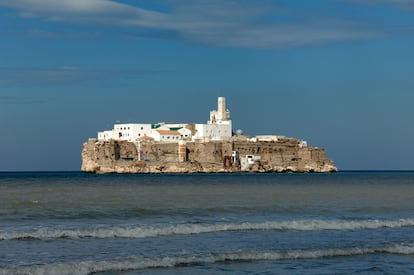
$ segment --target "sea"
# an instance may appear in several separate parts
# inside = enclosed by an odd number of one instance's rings
[[[0,274],[356,274],[414,274],[414,172],[382,171],[349,171],[329,174],[157,174],[98,175],[76,172],[0,173]]]

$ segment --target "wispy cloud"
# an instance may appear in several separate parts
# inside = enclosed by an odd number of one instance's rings
[[[76,67],[64,66],[65,67],[53,68],[0,68],[0,87],[4,87],[46,85],[55,85],[77,83],[84,81],[90,81],[114,79],[135,78],[150,74],[157,74],[165,72],[160,70],[116,70],[118,69],[104,70],[82,69]]]
[[[172,1],[164,2],[168,7],[167,11],[153,10],[115,1],[103,0],[33,0],[0,0],[0,5],[18,10],[21,16],[28,18],[42,18],[50,21],[70,23],[75,25],[84,24],[91,26],[102,26],[117,28],[119,35],[123,36],[127,33],[132,36],[167,39],[173,39],[200,44],[223,47],[272,48],[324,44],[372,39],[387,36],[392,31],[377,27],[369,22],[352,20],[331,14],[308,16],[301,18],[292,18],[289,6],[279,7],[267,1],[256,2],[223,0]],[[411,1],[403,0],[382,0],[402,5],[412,6]],[[48,36],[53,37],[51,33],[38,31],[32,35]]]

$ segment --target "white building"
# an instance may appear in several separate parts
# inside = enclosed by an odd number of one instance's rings
[[[195,138],[201,139],[220,140],[227,138],[230,138],[232,135],[232,131],[231,124],[196,124],[196,133]]]
[[[186,128],[183,128],[176,130],[180,133],[182,141],[183,140],[191,140],[192,138],[192,133],[190,129]]]
[[[166,123],[162,122],[160,123],[155,124],[152,126],[151,137],[152,137],[157,141],[164,141],[170,139],[177,140],[176,136],[177,134],[178,131],[178,140],[191,140],[192,138],[192,133],[190,129],[186,128],[189,124],[179,123]],[[161,132],[162,133],[161,135],[159,131],[172,131],[174,136],[170,135],[172,133],[165,132]],[[162,138],[163,134],[165,134],[165,138]],[[168,135],[170,136],[168,139]]]
[[[180,140],[203,139],[219,140],[232,137],[232,123],[230,117],[230,112],[226,108],[226,102],[224,97],[218,97],[218,109],[210,112],[210,120],[205,124],[168,123],[162,122],[155,124],[140,124],[136,123],[120,124],[114,124],[113,130],[98,132],[98,140],[124,140],[134,142],[145,139],[148,140],[152,137],[155,141],[170,142],[177,142]],[[193,136],[192,130],[195,131],[195,136]]]
[[[178,131],[172,130],[154,130],[152,133],[152,137],[153,137],[155,141],[170,142],[177,142],[181,139],[181,135]]]
[[[129,124],[115,124],[113,130],[113,139],[115,140],[119,140],[136,141],[141,137],[145,135],[150,137],[151,133],[151,124],[137,124],[131,123]]]
[[[258,135],[254,138],[256,138],[256,141],[273,141],[277,142],[280,139],[287,138],[283,136],[271,135]]]
[[[114,138],[113,135],[113,130],[108,130],[106,131],[98,132],[98,140],[102,140],[106,141],[110,140]]]
[[[229,138],[232,136],[232,123],[229,110],[226,109],[226,102],[224,97],[218,97],[218,106],[217,110],[210,111],[210,120],[205,124],[195,124],[196,132],[195,138],[201,139],[205,139],[218,140]]]

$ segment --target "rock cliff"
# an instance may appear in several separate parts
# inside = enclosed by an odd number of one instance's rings
[[[203,142],[167,143],[150,141],[135,143],[124,141],[99,141],[95,139],[91,139],[83,144],[82,155],[82,171],[92,173],[179,173],[254,172],[337,172],[332,160],[327,159],[324,149],[302,146],[299,140],[292,138],[283,138],[276,141],[253,141],[241,138],[233,138],[228,140]]]

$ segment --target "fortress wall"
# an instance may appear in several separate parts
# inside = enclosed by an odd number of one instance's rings
[[[243,141],[234,142],[233,149],[239,152],[241,156],[250,155],[256,155],[261,157],[261,162],[266,162],[270,165],[279,166],[284,165],[293,161],[297,161],[298,157],[298,152],[299,148],[297,142],[289,141],[290,142],[268,141],[253,142]]]
[[[141,158],[142,160],[151,161],[158,161],[173,162],[178,161],[178,143],[171,143],[151,142],[142,142],[141,145]]]
[[[119,155],[117,159],[121,158],[122,159],[134,159],[138,157],[137,150],[137,149],[134,143],[126,142],[117,142],[114,147],[118,155]]]
[[[302,149],[298,151],[298,157],[301,159],[308,160],[312,159],[312,154],[313,156],[311,148],[305,147],[303,148]]]
[[[125,141],[102,141],[90,140],[84,143],[82,151],[82,171],[96,173],[185,173],[208,172],[235,172],[240,171],[240,167],[231,164],[231,157],[232,151],[238,151],[241,157],[248,155],[260,156],[261,160],[250,170],[254,172],[276,172],[291,171],[304,172],[308,171],[321,172],[328,172],[337,171],[332,161],[326,158],[325,150],[311,147],[299,147],[298,140],[292,139],[288,139],[280,141],[267,141],[251,142],[247,140],[236,140],[201,142],[186,142],[186,162],[179,162],[178,155],[178,143],[144,142],[140,144],[141,160],[138,159],[137,144]]]
[[[213,141],[211,142],[203,143],[195,142],[191,142],[187,143],[188,157],[188,161],[215,163],[222,163],[223,159],[223,142]],[[230,154],[231,156],[231,151]]]

